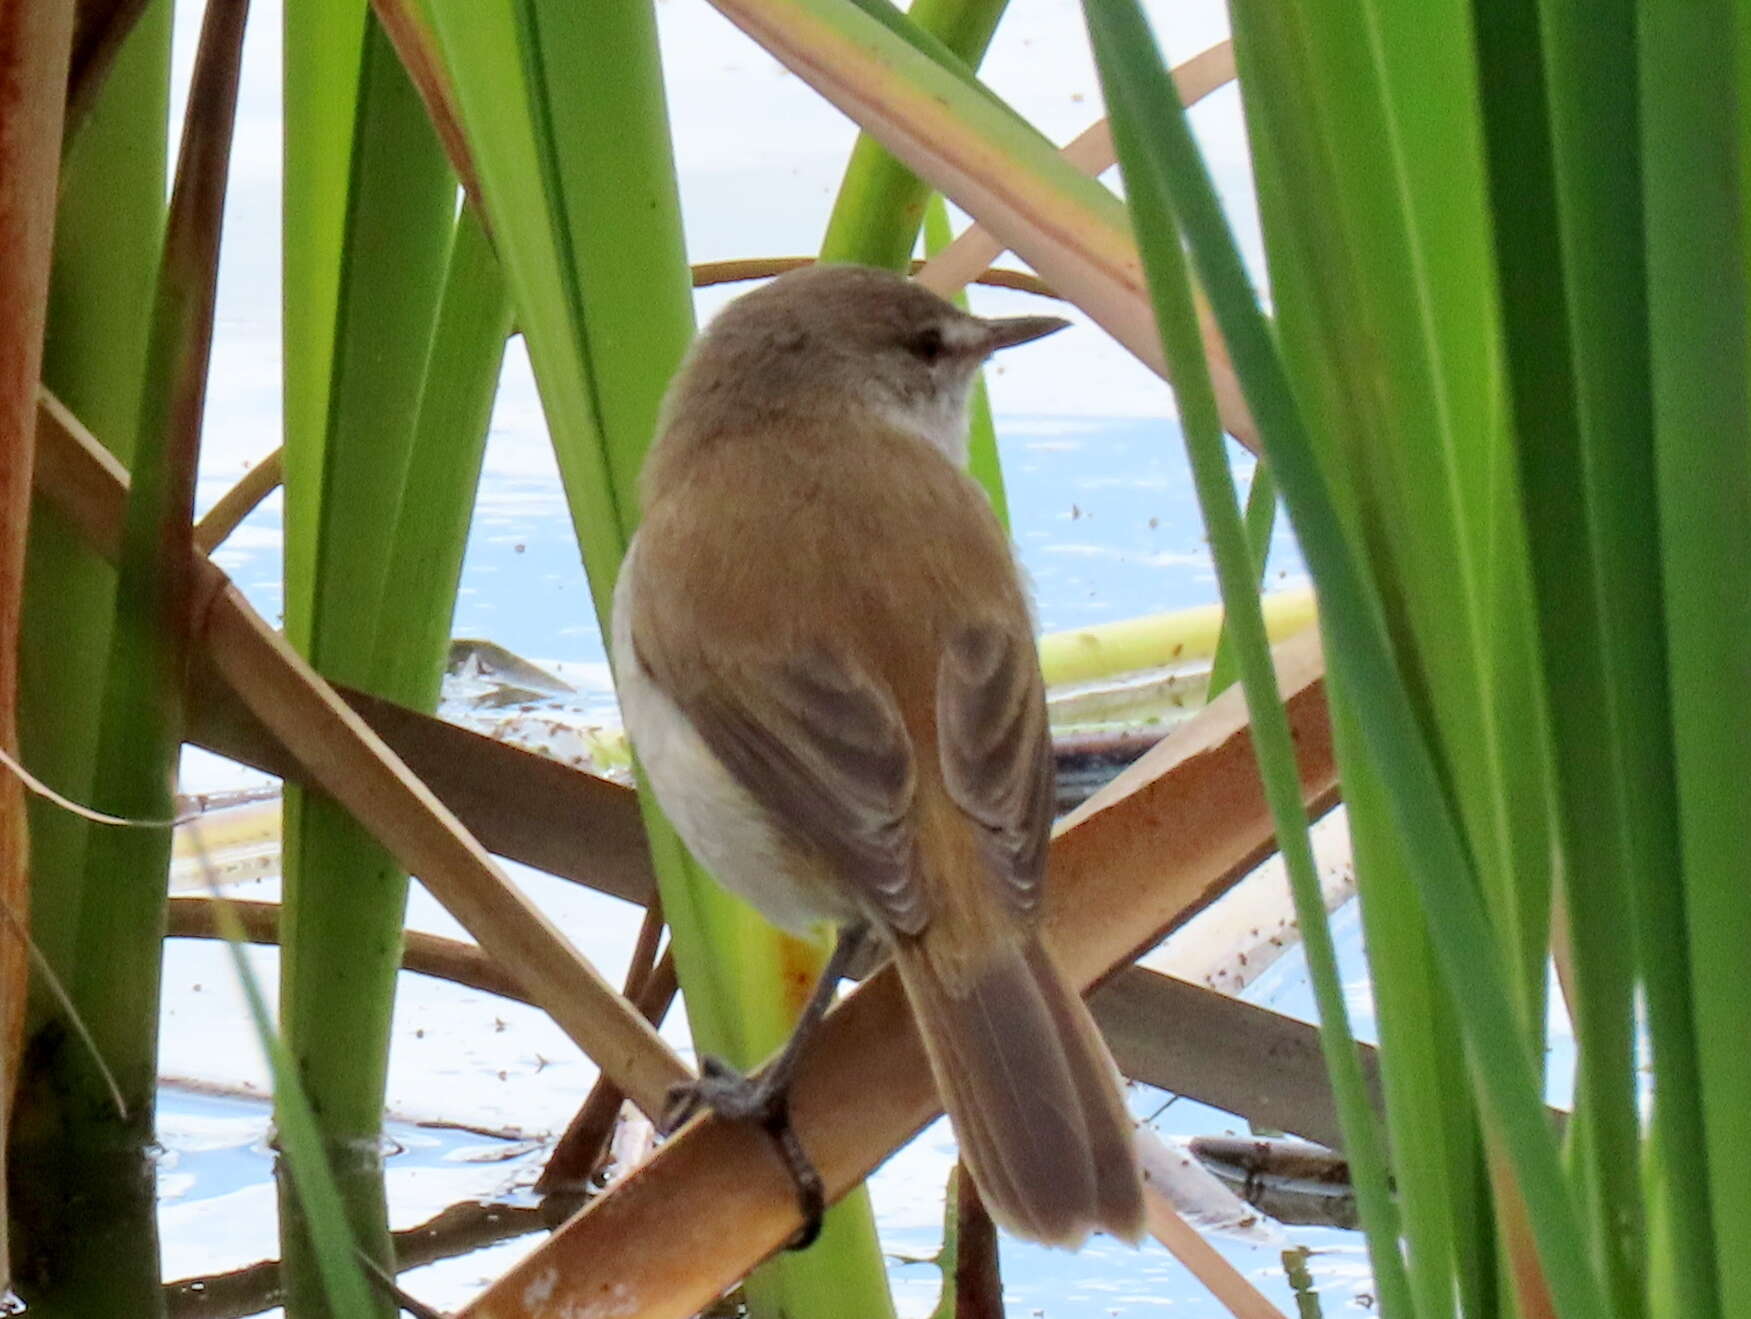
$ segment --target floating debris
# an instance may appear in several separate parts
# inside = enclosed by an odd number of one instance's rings
[[[446,668],[445,700],[468,702],[478,707],[495,707],[540,700],[547,697],[573,695],[576,689],[553,674],[496,643],[484,639],[460,638],[452,641]]]
[[[1356,1230],[1361,1226],[1348,1166],[1344,1157],[1318,1144],[1283,1138],[1199,1136],[1189,1141],[1189,1150],[1205,1168],[1243,1200],[1282,1223]]]

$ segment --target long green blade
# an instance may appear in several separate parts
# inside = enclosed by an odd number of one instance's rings
[[[286,609],[288,634],[323,675],[397,699],[376,659],[391,565],[397,557],[398,521],[455,214],[456,186],[420,100],[384,32],[363,4],[287,11],[285,230]],[[285,1033],[321,1123],[357,1235],[381,1263],[390,1257],[378,1145],[407,881],[385,850],[330,798],[287,789],[281,1010]],[[307,1251],[298,1198],[287,1196],[282,1218],[288,1294],[295,1309],[315,1305],[324,1279]],[[439,599],[428,576],[397,584],[402,621],[449,616],[454,594]],[[403,650],[409,664],[429,667],[432,658]]]
[[[1223,597],[1225,632],[1232,637],[1267,797],[1301,925],[1351,1176],[1369,1234],[1377,1287],[1386,1313],[1409,1313],[1409,1293],[1397,1244],[1397,1221],[1388,1186],[1385,1159],[1354,1043],[1312,851],[1288,721],[1279,692],[1258,596],[1256,562],[1242,518],[1177,233],[1166,153],[1152,148],[1164,115],[1183,123],[1177,95],[1149,30],[1137,8],[1090,2],[1085,10],[1173,383],[1191,467]]]
[[[1570,282],[1559,235],[1558,211],[1576,212],[1584,199],[1561,196],[1551,147],[1549,99],[1534,2],[1474,5],[1485,128],[1497,230],[1496,250],[1510,391],[1524,498],[1537,515],[1526,519],[1555,770],[1558,828],[1567,882],[1565,909],[1572,929],[1574,1013],[1578,1042],[1577,1115],[1582,1182],[1596,1257],[1603,1261],[1614,1314],[1630,1319],[1641,1312],[1640,1265],[1643,1248],[1638,1163],[1623,1156],[1639,1144],[1633,1029],[1633,927],[1619,915],[1629,907],[1619,785],[1590,527],[1568,303]]]
[[[1750,47],[1743,14],[1735,5],[1637,6],[1655,461],[1683,894],[1720,1313],[1751,1313],[1751,1150],[1740,1119],[1751,1105],[1751,1051],[1743,1046],[1751,992],[1743,973],[1744,930],[1751,928],[1751,890],[1743,879],[1743,823],[1751,806],[1751,706],[1728,692],[1751,663],[1751,600],[1738,579],[1751,555],[1751,451],[1744,442],[1751,420],[1747,396],[1746,143],[1742,90]],[[1682,1158],[1684,1151],[1665,1146],[1665,1159]]]
[[[124,463],[133,458],[165,209],[171,5],[160,0],[142,13],[62,162],[42,373],[45,382]],[[54,1280],[53,1290],[27,1289],[31,1303],[93,1313],[129,1313],[158,1279],[151,1183],[137,1159],[132,1176],[118,1176],[110,1163],[105,1184],[125,1205],[120,1231],[93,1197],[91,1165],[70,1152],[101,1147],[113,1133],[117,1116],[56,998],[37,985],[25,1024],[28,1066],[19,1078],[14,1112],[59,1112],[56,1124],[16,1124],[8,1134],[13,1260],[32,1263]],[[91,801],[96,773],[99,727],[113,622],[115,574],[43,500],[32,508],[20,642],[19,734],[24,761],[55,788],[81,801]],[[79,972],[77,946],[86,890],[84,868],[90,825],[34,796],[30,801],[30,930],[61,983],[71,987]]]
[[[1138,119],[1150,123],[1158,185],[1170,199],[1235,361],[1321,596],[1329,663],[1353,698],[1364,743],[1390,786],[1390,810],[1404,836],[1419,839],[1413,874],[1447,983],[1458,1001],[1460,1025],[1490,1120],[1513,1162],[1552,1294],[1565,1317],[1604,1313],[1603,1302],[1543,1110],[1530,1048],[1517,1030],[1503,959],[1490,931],[1473,865],[1456,814],[1401,678],[1393,666],[1377,600],[1341,524],[1324,472],[1315,460],[1295,400],[1211,184],[1176,101],[1163,92],[1159,76],[1143,65],[1132,81]],[[1113,66],[1153,47],[1146,26],[1134,9],[1106,0],[1090,3],[1091,28],[1103,30]]]

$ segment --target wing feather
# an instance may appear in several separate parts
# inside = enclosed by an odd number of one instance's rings
[[[890,693],[846,658],[815,647],[776,663],[713,663],[709,680],[687,682],[671,694],[708,746],[785,832],[818,851],[847,877],[895,931],[917,935],[930,915],[917,875],[915,833],[911,820],[915,783],[911,741]]]
[[[1032,640],[1021,629],[1000,623],[966,624],[951,637],[940,660],[937,689],[938,742],[945,786],[952,800],[981,828],[981,845],[1006,897],[1024,914],[1038,909],[1055,797],[1055,777],[1042,680]]]

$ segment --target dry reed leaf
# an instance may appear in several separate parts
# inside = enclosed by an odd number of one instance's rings
[[[549,758],[338,684],[335,690],[491,852],[640,905],[647,905],[656,888],[643,823],[633,790]],[[219,754],[283,778],[301,779],[303,772],[206,663],[200,663],[193,674],[189,716],[189,740]]]
[[[1206,360],[1224,429],[1254,453],[1260,451],[1257,431],[1222,338],[1202,292],[1194,288],[1194,299]],[[946,297],[958,292],[1000,257],[1005,245],[982,224],[975,223],[914,275],[918,282]],[[1236,73],[1232,42],[1225,40],[1176,66],[1172,73],[1182,103],[1189,107],[1234,79]],[[1116,163],[1116,153],[1107,119],[1100,119],[1062,149],[1063,157],[1086,175],[1097,176]],[[1158,341],[1153,341],[1153,356],[1138,355],[1160,374],[1165,372]]]
[[[983,1204],[977,1187],[964,1165],[958,1165],[951,1174],[950,1189],[954,1202],[955,1228],[953,1288],[953,1319],[1004,1319],[999,1237],[996,1226]]]
[[[1233,690],[1218,699],[1059,827],[1052,846],[1048,930],[1064,970],[1085,987],[1114,973],[1252,867],[1274,845],[1240,694]],[[554,1313],[637,1313],[644,1319],[682,1319],[709,1302],[790,1237],[799,1224],[794,1188],[762,1132],[708,1116],[695,1121],[607,1195],[599,1199],[462,1312],[470,1319],[510,1319]],[[793,1124],[834,1199],[848,1191],[939,1111],[926,1060],[892,970],[873,976],[830,1015],[800,1069],[790,1098]],[[1317,639],[1310,631],[1283,644],[1276,652],[1307,800],[1319,801],[1334,789],[1335,772]]]
[[[607,1156],[625,1097],[609,1078],[599,1075],[550,1154],[534,1188],[537,1194],[582,1193],[590,1189],[594,1175]],[[660,900],[647,908],[631,955],[623,992],[636,1005],[659,1030],[678,988],[674,973],[672,949],[660,965],[657,954],[666,925]],[[668,966],[666,977],[659,977],[659,965]]]
[[[712,0],[714,6],[914,171],[984,226],[999,245],[1020,255],[1062,297],[1072,302],[1165,380],[1167,368],[1136,244],[1115,198],[1110,216],[1089,210],[1015,160],[930,91],[890,69],[880,55],[834,26],[784,0]],[[1198,301],[1200,327],[1224,428],[1256,453],[1257,435],[1226,350],[1201,297]],[[1220,71],[1223,54],[1208,50],[1193,61],[1208,61],[1186,79],[1192,88]]]
[[[303,767],[303,776],[342,803],[443,904],[502,966],[510,969],[532,998],[646,1112],[660,1112],[668,1089],[691,1075],[640,1013],[617,992],[498,868],[489,855],[432,793],[252,608],[224,574],[203,556],[197,556],[199,641],[214,666],[256,718]],[[57,401],[45,395],[39,414],[42,489],[101,552],[114,553],[126,473]]]
[[[1145,1179],[1146,1221],[1150,1234],[1171,1253],[1238,1319],[1284,1319],[1283,1313],[1260,1293],[1196,1230],[1187,1224],[1158,1188]]]

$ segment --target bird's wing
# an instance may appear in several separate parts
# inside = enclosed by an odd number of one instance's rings
[[[889,691],[845,658],[814,647],[780,662],[712,662],[709,676],[696,670],[669,692],[710,749],[783,830],[822,853],[896,932],[918,934],[930,915],[915,869],[915,832],[910,819],[914,790],[913,746]]]
[[[938,743],[945,786],[952,800],[980,827],[982,847],[1006,897],[1024,914],[1039,906],[1055,796],[1055,773],[1041,673],[1031,638],[1021,628],[997,622],[965,625],[950,638],[940,661],[937,688]]]

